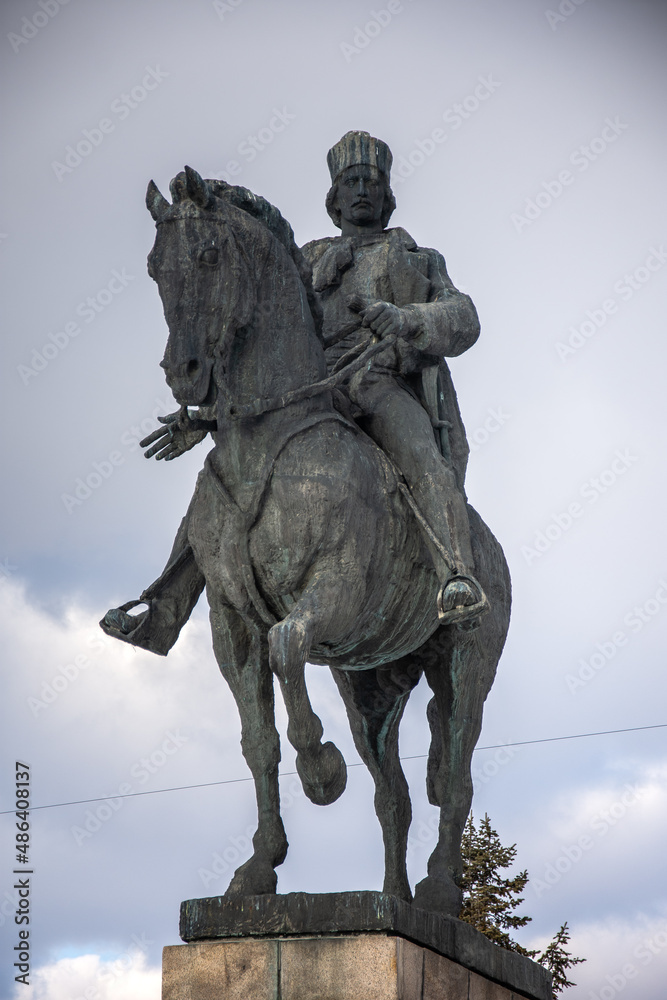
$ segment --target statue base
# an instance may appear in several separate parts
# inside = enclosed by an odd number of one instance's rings
[[[450,917],[425,912],[391,896],[376,892],[346,892],[327,894],[292,893],[283,896],[263,895],[231,900],[220,897],[185,901],[181,908],[181,936],[188,944],[164,948],[162,1000],[339,1000],[548,1000],[552,1000],[550,973],[535,962],[498,947],[466,923]]]

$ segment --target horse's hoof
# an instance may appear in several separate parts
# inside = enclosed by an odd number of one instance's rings
[[[439,913],[458,918],[462,907],[462,891],[450,877],[444,879],[428,876],[416,885],[413,902],[415,907],[431,912]]]
[[[277,874],[271,864],[267,861],[253,856],[237,869],[226,892],[224,897],[239,897],[251,895],[275,894],[277,886]]]
[[[385,876],[382,892],[386,894],[405,901],[411,903],[413,898],[411,889],[406,875],[390,877]]]
[[[297,770],[306,796],[315,804],[326,805],[333,803],[341,796],[346,787],[347,771],[345,760],[336,746],[330,741],[318,748],[315,754],[306,756],[301,753],[297,754],[296,763]]]

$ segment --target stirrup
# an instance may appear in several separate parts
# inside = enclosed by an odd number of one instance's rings
[[[138,600],[132,600],[118,607],[109,610],[99,624],[105,633],[111,636],[118,638],[127,637],[131,635],[136,629],[146,618],[150,611],[150,605],[148,610],[136,616],[131,616],[127,614],[132,608],[138,605],[147,603],[146,601]],[[120,624],[118,612],[120,612],[124,618],[134,618],[134,626],[126,631]]]
[[[446,584],[441,587],[438,594],[437,603],[438,616],[441,625],[447,625],[454,624],[466,627],[470,631],[480,623],[473,623],[472,619],[480,616],[488,610],[489,605],[485,594],[477,580],[464,574],[457,574],[449,579]],[[457,606],[451,609],[444,609],[443,600],[446,589],[453,582],[466,582],[478,596],[473,604]]]
[[[111,637],[165,657],[178,638],[183,622],[177,616],[169,599],[149,597],[145,591],[141,598],[126,603],[107,612],[99,624],[103,631]],[[127,611],[140,604],[148,604],[147,610],[135,616],[128,616]],[[131,623],[132,627],[127,633],[123,628]]]

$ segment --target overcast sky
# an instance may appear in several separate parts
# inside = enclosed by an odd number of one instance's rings
[[[442,251],[455,284],[474,298],[483,326],[479,343],[451,366],[472,448],[468,496],[505,548],[514,583],[511,631],[487,705],[480,746],[666,724],[667,572],[665,501],[667,214],[665,202],[665,7],[647,0],[419,0],[310,2],[254,0],[72,1],[5,0],[0,11],[5,164],[0,232],[5,330],[3,341],[3,507],[0,566],[4,699],[0,780],[6,810],[13,804],[14,761],[28,758],[35,806],[110,795],[112,804],[69,804],[32,813],[33,987],[16,986],[4,970],[1,999],[74,1000],[96,986],[100,1000],[158,1000],[161,947],[177,943],[180,900],[223,892],[235,865],[246,857],[255,816],[251,781],[118,799],[119,788],[139,792],[248,777],[240,749],[237,710],[213,658],[204,600],[167,660],[103,638],[96,624],[106,609],[137,596],[162,567],[205,455],[205,445],[169,465],[144,461],[136,442],[175,406],[159,368],[167,331],[145,260],[155,234],[143,197],[151,176],[163,190],[183,165],[246,185],[279,206],[301,243],[335,232],[323,205],[329,182],[325,154],[347,129],[365,129],[388,142],[394,154],[395,216],[419,244]],[[656,729],[475,752],[475,815],[490,817],[531,877],[523,910],[534,919],[520,936],[527,946],[544,944],[567,919],[575,952],[589,960],[577,968],[571,998],[627,996],[662,1000],[667,976],[667,896],[663,850],[667,817],[665,729]],[[382,887],[382,853],[368,773],[354,766],[344,797],[326,810],[307,803],[292,775],[281,780],[290,852],[279,872],[279,892]],[[428,691],[419,686],[407,709],[400,742],[414,803],[409,872],[419,881],[434,841],[424,788]],[[309,668],[310,693],[327,730],[351,763],[357,761],[341,703],[325,668]],[[17,933],[13,921],[14,818],[4,815],[0,880],[1,967],[9,970]],[[293,754],[283,740],[283,771],[293,771]]]

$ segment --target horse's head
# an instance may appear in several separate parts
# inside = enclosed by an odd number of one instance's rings
[[[156,239],[148,259],[149,274],[157,282],[169,331],[169,336],[162,364],[169,386],[179,404],[195,406],[212,402],[218,377],[224,375],[226,357],[234,332],[248,322],[255,305],[250,263],[235,232],[234,215],[242,215],[224,199],[217,196],[197,172],[187,167],[170,184],[172,204],[166,200],[151,180],[145,201],[158,229]]]

